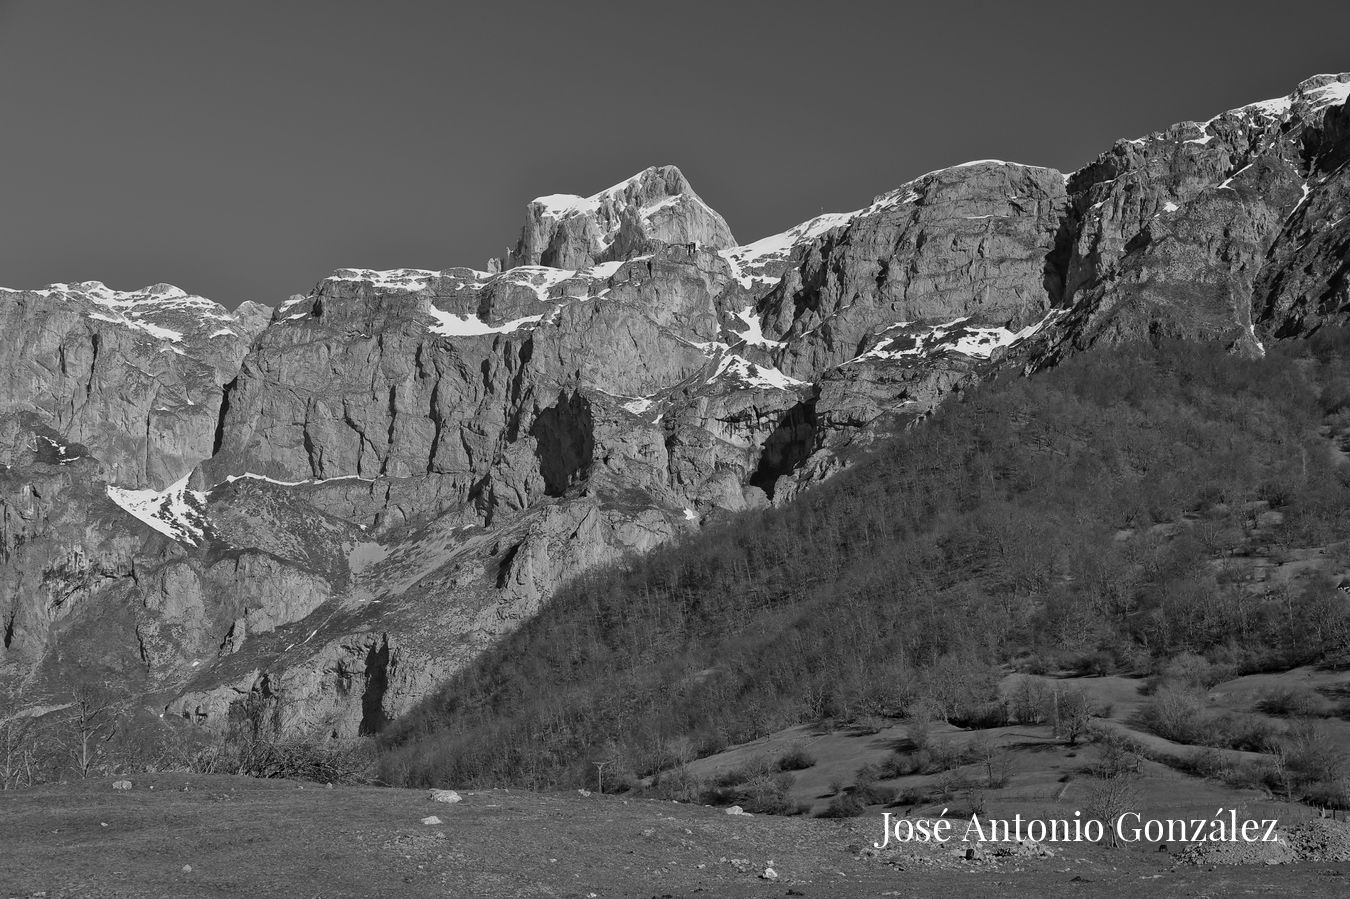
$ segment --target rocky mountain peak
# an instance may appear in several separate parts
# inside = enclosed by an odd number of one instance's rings
[[[735,240],[725,220],[699,197],[683,174],[675,165],[652,166],[599,193],[586,197],[569,194],[556,194],[536,198],[527,206],[527,220],[516,248],[501,261],[503,269],[523,265],[544,265],[562,269],[583,270],[597,263],[623,260],[652,251],[654,244],[698,243],[715,250],[736,246]]]

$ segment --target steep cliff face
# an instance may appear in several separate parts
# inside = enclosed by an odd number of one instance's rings
[[[1321,212],[1328,196],[1340,190],[1326,179],[1344,152],[1344,107],[1350,75],[1309,78],[1290,96],[1248,105],[1200,123],[1185,122],[1145,138],[1121,142],[1071,178],[1076,214],[1081,218],[1068,277],[1073,345],[1084,348],[1101,339],[1116,340],[1155,335],[1223,340],[1248,352],[1260,352],[1260,332],[1297,333],[1298,327],[1274,319],[1288,317],[1290,308],[1307,306],[1307,298],[1276,299],[1271,281],[1290,271],[1289,258],[1303,241],[1290,232],[1291,215],[1311,203]],[[1266,256],[1277,241],[1282,246],[1271,259]]]
[[[517,248],[487,270],[340,270],[272,310],[247,304],[234,313],[163,285],[124,295],[93,283],[0,294],[0,376],[6,389],[0,412],[0,681],[12,706],[57,698],[76,673],[110,678],[169,713],[218,729],[242,697],[271,701],[289,728],[347,736],[376,731],[538,609],[560,583],[596,566],[651,549],[722,514],[791,498],[866,447],[1002,367],[1029,371],[1100,343],[1163,335],[1220,341],[1240,352],[1262,352],[1262,343],[1346,319],[1350,76],[1317,76],[1290,95],[1116,145],[1076,174],[989,160],[934,171],[880,196],[864,210],[823,216],[743,246],[674,167],[652,168],[588,199],[564,194],[532,202]]]
[[[0,381],[5,411],[33,411],[66,439],[82,444],[108,467],[115,482],[129,486],[167,486],[211,453],[223,384],[233,377],[259,324],[252,303],[237,317],[215,303],[162,283],[137,292],[117,292],[96,281],[28,291],[0,290]]]

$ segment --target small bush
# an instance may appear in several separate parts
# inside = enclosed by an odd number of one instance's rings
[[[1107,727],[1099,727],[1093,730],[1093,738],[1100,748],[1100,758],[1090,769],[1090,773],[1099,778],[1109,778],[1129,774],[1138,774],[1142,761],[1142,755],[1136,742],[1127,736]]]
[[[1205,748],[1194,754],[1189,761],[1189,766],[1192,771],[1199,776],[1212,779],[1224,779],[1231,766],[1224,755],[1215,748]]]
[[[1266,714],[1283,717],[1327,717],[1335,713],[1335,705],[1315,691],[1302,686],[1292,686],[1272,690],[1266,693],[1258,703],[1257,708]]]
[[[907,728],[910,740],[916,750],[921,751],[927,748],[931,740],[931,719],[920,716],[910,719],[907,723]]]
[[[1165,665],[1161,672],[1164,681],[1203,689],[1207,689],[1233,676],[1234,670],[1230,665],[1214,663],[1203,657],[1192,653],[1181,653]]]
[[[1169,683],[1161,686],[1156,690],[1151,700],[1140,709],[1138,723],[1158,736],[1180,743],[1193,744],[1201,742],[1204,721],[1210,716],[1203,698],[1193,690]]]
[[[920,773],[921,767],[915,754],[898,751],[894,751],[879,764],[880,774],[880,779],[892,779]]]
[[[1321,781],[1307,785],[1302,792],[1302,801],[1307,804],[1322,808],[1342,810],[1350,810],[1350,793],[1343,782]]]
[[[882,778],[883,770],[882,765],[873,763],[867,763],[857,769],[855,773],[855,785],[866,785],[874,783]]]
[[[1237,713],[1226,713],[1210,720],[1205,741],[1207,745],[1225,747],[1244,751],[1259,752],[1267,751],[1280,736],[1280,729],[1266,720],[1256,716]]]
[[[890,804],[896,797],[898,792],[896,788],[873,783],[856,785],[851,794],[862,804],[868,805]]]
[[[1277,754],[1301,785],[1322,782],[1335,782],[1341,780],[1347,771],[1347,752],[1326,727],[1316,722],[1306,720],[1295,723],[1277,748]]]
[[[802,744],[793,744],[785,754],[778,759],[777,764],[778,771],[790,771],[803,770],[814,766],[817,760]]]
[[[705,782],[691,773],[687,767],[681,766],[676,768],[661,772],[655,776],[651,784],[644,792],[654,798],[684,802],[698,802],[704,797],[707,788]]]
[[[714,805],[739,804],[744,810],[754,813],[788,815],[797,813],[799,807],[787,798],[794,779],[792,774],[776,770],[776,764],[764,758],[757,758],[736,769],[719,774],[712,783],[704,786],[701,797],[704,802]]]
[[[1270,763],[1265,762],[1253,762],[1249,763],[1237,763],[1228,766],[1220,772],[1220,778],[1229,786],[1240,789],[1255,789],[1268,788],[1275,779]]]
[[[817,816],[823,818],[848,818],[861,816],[866,808],[863,802],[850,791],[835,797],[829,804],[827,808]]]
[[[895,795],[891,802],[892,806],[905,805],[916,805],[930,801],[932,792],[922,787],[915,786],[897,790]]]
[[[963,710],[961,714],[952,717],[952,723],[962,727],[979,730],[1005,726],[1011,722],[1013,717],[1007,702],[995,701],[971,706]]]
[[[967,753],[963,748],[950,741],[933,741],[927,751],[927,764],[924,768],[924,773],[938,773],[948,771],[961,766],[968,761]]]
[[[276,740],[256,738],[244,740],[231,740],[203,748],[192,759],[188,767],[195,773],[240,775],[258,778],[277,778],[307,780],[321,783],[350,784],[372,783],[374,779],[375,758],[369,742],[349,744],[328,743],[313,739]]]
[[[875,715],[867,715],[856,719],[853,723],[853,727],[856,733],[863,735],[874,735],[886,727],[888,723],[885,719]]]
[[[758,814],[792,815],[796,813],[797,805],[788,799],[788,793],[792,780],[790,776],[779,775],[778,777],[759,776],[739,786],[736,798],[745,811]]]
[[[1044,680],[1038,677],[1020,676],[1011,694],[1011,717],[1016,723],[1026,725],[1035,725],[1045,720],[1044,711],[1048,689]]]
[[[717,773],[713,779],[713,785],[720,787],[732,787],[748,781],[755,777],[775,773],[776,766],[764,757],[757,757],[743,764],[739,767],[726,771]]]

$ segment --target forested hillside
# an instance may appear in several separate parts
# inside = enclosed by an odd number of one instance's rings
[[[1081,357],[1031,378],[1005,377],[955,401],[845,474],[784,508],[740,515],[681,543],[571,584],[533,621],[388,734],[384,773],[391,782],[549,786],[582,783],[593,760],[609,759],[617,775],[640,775],[800,721],[921,710],[952,720],[977,717],[992,698],[997,668],[1145,672],[1186,651],[1245,670],[1281,667],[1345,653],[1350,647],[1350,603],[1329,576],[1350,554],[1332,545],[1321,567],[1296,580],[1262,579],[1285,554],[1350,538],[1350,468],[1342,465],[1333,435],[1350,413],[1350,333],[1325,331],[1308,341],[1278,346],[1263,360],[1246,360],[1194,343],[1128,348]]]

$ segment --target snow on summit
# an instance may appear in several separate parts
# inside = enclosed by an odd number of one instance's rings
[[[606,189],[587,197],[583,197],[571,194],[553,194],[539,197],[532,201],[532,205],[538,205],[546,217],[563,218],[578,214],[597,213],[607,201],[619,199],[632,188],[638,186],[654,169],[649,169],[638,173]]]
[[[209,299],[191,294],[171,284],[160,283],[132,291],[118,291],[99,281],[85,281],[70,283],[56,283],[36,290],[18,290],[0,287],[0,293],[37,295],[59,300],[77,307],[91,319],[116,324],[165,342],[178,343],[188,334],[209,329],[214,335],[224,331],[233,334],[229,327],[238,321],[223,306]]]

